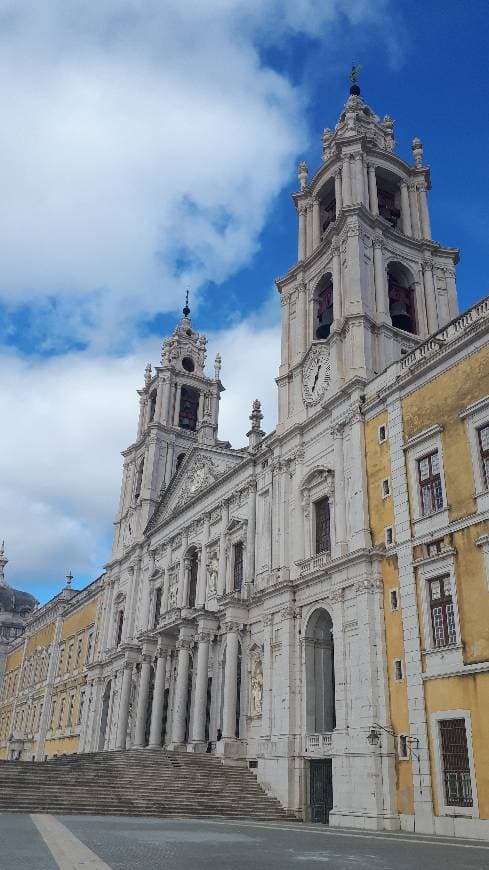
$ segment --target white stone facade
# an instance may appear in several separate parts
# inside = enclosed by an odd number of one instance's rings
[[[335,130],[323,135],[323,164],[309,183],[306,165],[299,169],[300,191],[294,196],[299,218],[299,262],[277,283],[282,303],[282,356],[278,379],[279,418],[276,432],[262,433],[259,402],[253,405],[248,449],[235,450],[217,438],[221,361],[217,358],[213,378],[204,375],[205,338],[194,331],[187,310],[171,338],[164,342],[161,361],[154,374],[148,366],[142,391],[137,439],[124,453],[124,474],[112,554],[107,570],[95,661],[90,667],[81,733],[81,751],[166,745],[184,751],[205,751],[208,746],[226,759],[253,762],[260,782],[301,818],[328,816],[331,824],[376,829],[397,829],[393,740],[386,738],[381,752],[366,741],[373,722],[389,730],[380,551],[371,546],[362,408],[366,389],[374,395],[377,375],[455,317],[458,312],[454,276],[457,252],[431,241],[426,191],[430,185],[419,139],[413,142],[414,166],[394,154],[393,123],[387,116],[382,122],[363,102],[355,85]],[[400,582],[404,569],[402,488],[397,487]],[[411,697],[421,683],[417,634],[412,651]],[[388,415],[392,439],[397,437],[398,409],[394,401]],[[404,602],[412,592],[401,586]]]

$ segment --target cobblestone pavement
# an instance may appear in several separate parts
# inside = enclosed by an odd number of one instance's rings
[[[65,816],[61,817],[0,814],[0,870],[112,870],[212,870],[311,870],[322,867],[332,870],[441,870],[486,870],[489,866],[489,843],[430,838],[409,834],[375,834],[335,830],[320,826],[280,823],[248,824],[216,821],[87,816]]]

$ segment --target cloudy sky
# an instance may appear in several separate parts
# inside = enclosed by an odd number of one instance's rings
[[[486,10],[484,2],[377,0],[104,0],[89,4],[78,0],[0,0],[0,537],[6,540],[9,580],[33,591],[43,601],[59,589],[69,568],[80,586],[96,576],[108,555],[120,481],[120,451],[134,439],[138,405],[136,393],[147,361],[157,362],[162,336],[173,328],[187,287],[191,289],[193,325],[209,334],[211,356],[221,351],[226,390],[222,404],[220,435],[242,445],[252,398],[262,398],[267,431],[274,427],[279,311],[272,281],[293,263],[296,251],[296,219],[289,195],[296,187],[296,162],[305,156],[312,169],[319,165],[321,128],[333,126],[347,95],[350,62],[363,63],[362,92],[377,113],[395,116],[399,153],[408,156],[411,137],[421,136],[432,171],[431,209],[435,239],[463,248],[458,287],[464,307],[489,291],[486,267],[488,173],[487,136]]]

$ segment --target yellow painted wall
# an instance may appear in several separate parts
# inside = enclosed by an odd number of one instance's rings
[[[471,664],[489,660],[489,591],[487,585],[484,557],[480,547],[475,544],[475,540],[487,531],[485,525],[481,523],[453,533],[453,545],[456,550],[455,569],[463,649],[464,663]]]
[[[55,622],[53,621],[41,629],[27,640],[26,649],[26,655],[27,657],[34,653],[38,647],[46,647],[53,642],[55,626]]]
[[[81,631],[95,622],[97,600],[87,603],[85,606],[81,607],[64,620],[63,625],[61,639],[63,640],[67,639]]]
[[[23,645],[13,651],[7,656],[6,663],[5,673],[12,671],[21,666],[23,655]]]
[[[489,706],[489,672],[479,674],[466,674],[462,676],[426,681],[425,692],[427,715],[429,724],[432,777],[435,777],[435,766],[433,742],[431,730],[431,714],[437,712],[458,709],[471,711],[472,735],[475,771],[476,775],[480,818],[489,819],[489,748],[487,718]],[[439,813],[436,792],[434,788],[434,796],[435,814]]]
[[[391,470],[389,440],[379,445],[378,438],[378,429],[380,425],[387,425],[388,419],[387,412],[383,412],[365,424],[365,438],[367,477],[367,485],[369,508],[370,527],[374,546],[384,544],[384,529],[389,526],[393,526],[394,522],[393,501],[392,496],[382,499],[382,480],[386,478],[391,479]]]
[[[405,440],[434,425],[443,426],[441,436],[443,452],[445,481],[451,521],[475,513],[475,505],[473,497],[475,487],[467,428],[466,423],[458,417],[464,409],[487,394],[489,389],[489,347],[485,347],[452,367],[402,400],[403,427]]]

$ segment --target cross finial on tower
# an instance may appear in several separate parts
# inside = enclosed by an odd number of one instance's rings
[[[351,95],[358,96],[360,95],[360,88],[358,84],[358,77],[361,70],[362,66],[358,64],[352,64],[349,78],[351,83],[350,92]]]
[[[187,288],[186,295],[185,306],[183,309],[183,313],[185,318],[187,318],[190,313],[189,302],[189,291]]]
[[[66,576],[66,585],[69,589],[71,586],[71,585],[73,578],[71,571],[70,570]]]

